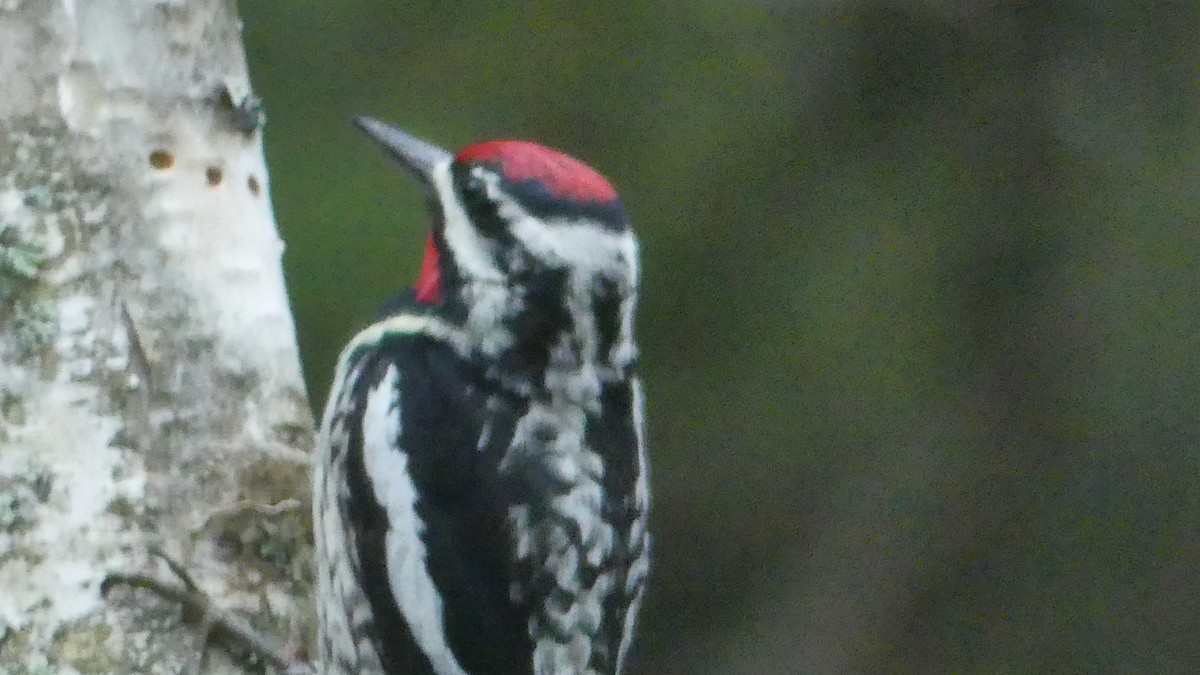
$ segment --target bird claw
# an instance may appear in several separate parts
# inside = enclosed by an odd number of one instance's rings
[[[148,575],[139,574],[109,573],[101,583],[100,592],[105,598],[114,587],[121,586],[149,591],[168,601],[180,605],[186,621],[199,624],[203,641],[202,664],[211,642],[220,641],[228,648],[251,655],[287,675],[311,675],[314,671],[310,664],[287,654],[241,619],[216,607],[210,598],[199,589],[194,580],[181,564],[156,547],[151,547],[148,552],[151,556],[163,561],[182,586],[170,584]]]

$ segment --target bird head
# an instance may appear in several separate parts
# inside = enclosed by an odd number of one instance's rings
[[[606,178],[579,160],[543,145],[527,141],[503,140],[474,144],[454,154],[379,121],[359,116],[354,122],[424,187],[435,219],[426,247],[424,262],[414,290],[418,302],[433,306],[463,324],[478,341],[483,352],[547,348],[565,360],[569,351],[579,360],[614,364],[633,360],[631,325],[638,280],[638,246],[618,194]]]

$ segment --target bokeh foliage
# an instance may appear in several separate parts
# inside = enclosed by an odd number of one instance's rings
[[[646,264],[640,331],[650,402],[658,558],[634,671],[644,673],[1187,671],[1200,662],[1200,273],[1200,9],[1192,2],[823,1],[573,2],[245,2],[241,8],[256,89],[265,100],[273,198],[287,247],[287,272],[312,399],[321,404],[338,347],[388,296],[414,279],[427,222],[418,190],[350,129],[352,113],[376,115],[450,147],[495,137],[535,138],[584,158],[614,179],[640,230]]]

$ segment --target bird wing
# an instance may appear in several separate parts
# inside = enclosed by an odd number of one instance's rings
[[[374,616],[362,585],[363,571],[356,541],[357,529],[351,525],[349,505],[351,501],[347,459],[351,443],[351,427],[358,424],[363,411],[353,394],[362,375],[363,365],[358,358],[364,352],[347,349],[343,354],[330,393],[317,446],[317,456],[314,469],[314,527],[318,581],[317,591],[319,662],[324,673],[383,673],[374,641]]]
[[[506,495],[496,468],[505,441],[504,421],[516,418],[509,409],[518,404],[476,386],[472,373],[463,371],[463,362],[421,317],[387,318],[393,329],[358,338],[344,351],[337,390],[332,393],[322,433],[328,466],[318,485],[326,511],[319,514],[324,542],[318,553],[337,561],[320,570],[341,596],[323,599],[322,632],[353,646],[341,649],[360,658],[369,648],[385,672],[459,674],[485,672],[531,672],[525,610],[510,599],[512,547],[507,520]]]

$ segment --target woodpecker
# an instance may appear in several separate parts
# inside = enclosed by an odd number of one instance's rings
[[[633,330],[639,276],[638,245],[617,193],[604,177],[578,160],[531,141],[496,141],[471,145],[455,155],[372,118],[359,117],[355,124],[424,187],[434,216],[417,283],[349,342],[340,355],[322,423],[315,474],[314,505],[321,668],[328,672],[458,675],[503,674],[618,674],[627,660],[649,565],[648,494],[642,395]]]

